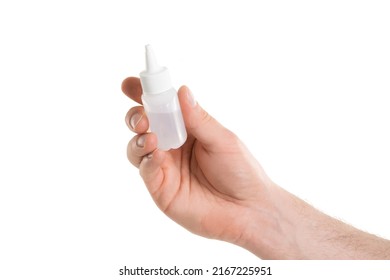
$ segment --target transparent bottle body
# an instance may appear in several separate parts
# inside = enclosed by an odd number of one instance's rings
[[[172,88],[164,92],[157,94],[143,94],[142,97],[143,104],[149,121],[150,131],[157,135],[158,144],[158,148],[165,151],[170,149],[174,149],[178,148],[184,144],[187,138],[187,135],[176,90]]]

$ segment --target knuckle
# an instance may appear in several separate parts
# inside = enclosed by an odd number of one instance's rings
[[[191,129],[195,129],[202,126],[206,125],[212,121],[213,119],[213,118],[207,111],[203,110],[200,113],[200,114],[199,118],[198,118],[191,123],[190,126]]]
[[[223,138],[226,145],[230,146],[231,149],[240,149],[243,144],[242,143],[240,139],[235,133],[230,130],[226,129],[225,133]]]
[[[203,110],[202,109],[201,118],[201,123],[204,124],[208,123],[209,122],[213,119],[212,117],[207,111]]]

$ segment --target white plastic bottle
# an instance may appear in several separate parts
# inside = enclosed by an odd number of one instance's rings
[[[187,136],[178,97],[177,92],[172,86],[170,76],[167,68],[160,66],[157,62],[152,49],[150,45],[146,45],[146,70],[140,73],[141,82],[143,90],[142,99],[145,111],[149,120],[150,130],[157,135],[158,145],[158,149],[163,150],[176,149],[183,145],[186,140]]]

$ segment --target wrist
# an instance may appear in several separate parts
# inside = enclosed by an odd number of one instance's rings
[[[261,258],[266,259],[299,259],[303,258],[300,252],[297,236],[298,232],[297,228],[298,224],[296,214],[296,207],[297,201],[294,201],[295,197],[279,187],[274,183],[267,193],[267,198],[251,206],[251,218],[247,219],[248,223],[245,227],[242,237],[236,244],[250,251]]]

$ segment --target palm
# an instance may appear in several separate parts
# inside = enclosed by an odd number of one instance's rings
[[[193,232],[207,237],[223,239],[236,239],[242,233],[236,232],[236,236],[225,236],[227,232],[235,232],[231,227],[242,228],[235,224],[249,211],[249,204],[256,199],[261,191],[258,178],[262,172],[261,168],[254,168],[243,156],[243,145],[233,136],[231,141],[217,150],[207,152],[200,142],[191,138],[187,142],[182,148],[168,152],[161,166],[163,176],[156,177],[156,181],[150,184],[149,189],[158,206],[170,217]],[[156,189],[150,189],[153,185]],[[245,186],[238,189],[237,186]]]

